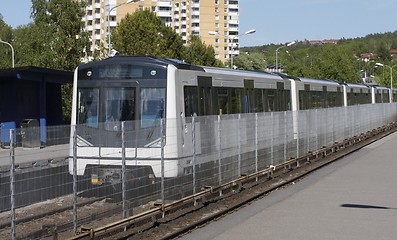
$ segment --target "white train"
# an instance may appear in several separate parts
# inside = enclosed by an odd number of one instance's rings
[[[69,170],[73,175],[73,154],[77,160],[77,175],[92,176],[93,183],[97,184],[121,181],[121,122],[125,122],[126,139],[125,143],[125,156],[127,169],[141,169],[142,173],[154,178],[161,177],[161,166],[160,161],[162,135],[165,134],[163,153],[165,177],[174,177],[189,173],[191,168],[192,138],[187,132],[192,131],[191,115],[204,116],[277,111],[295,111],[318,108],[340,107],[350,105],[389,102],[392,98],[397,101],[397,91],[379,86],[370,86],[353,83],[340,83],[336,81],[290,77],[289,75],[194,66],[177,60],[138,56],[119,56],[79,66],[74,73],[73,105],[71,125],[77,128],[72,127]],[[200,128],[206,127],[204,122],[196,126],[197,138],[203,138],[197,143],[195,153],[199,155],[204,153],[206,148],[210,148],[213,143],[207,142],[208,136],[200,135]],[[76,129],[77,147],[75,153],[73,149],[74,128]],[[164,119],[166,123],[162,134],[160,127],[160,119]],[[200,165],[207,160],[203,157],[198,160]]]

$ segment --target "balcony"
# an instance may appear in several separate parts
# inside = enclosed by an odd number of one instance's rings
[[[158,17],[171,17],[172,15],[170,11],[158,11],[157,14]]]
[[[159,1],[158,4],[159,7],[170,7],[171,8],[172,7],[172,3],[171,0],[169,1]]]
[[[195,31],[199,32],[200,31],[200,27],[191,27],[191,31]]]

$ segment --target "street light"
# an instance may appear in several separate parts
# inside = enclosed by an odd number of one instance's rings
[[[392,71],[394,67],[396,67],[397,65],[390,66],[380,63],[375,63],[376,66],[387,67],[390,69],[390,102],[393,102],[393,88],[392,83],[393,85],[393,79],[392,75],[393,71]]]
[[[14,68],[14,48],[13,47],[10,43],[6,42],[5,42],[0,39],[0,43],[3,43],[7,45],[11,48],[12,52],[12,68]]]
[[[232,49],[230,50],[232,50],[230,54],[230,68],[233,68],[233,62],[234,52],[234,48],[233,44],[234,40],[236,37],[236,36],[232,37],[231,36]],[[250,29],[252,30],[249,30],[242,34],[238,35],[239,36],[247,35],[255,33],[257,31],[254,29]]]
[[[278,63],[278,53],[279,49],[286,47],[288,47],[293,45],[297,42],[294,41],[292,42],[291,42],[276,49],[276,63],[275,67],[277,71]]]
[[[251,29],[242,34],[233,36],[228,35],[224,35],[224,37],[229,37],[231,39],[232,47],[232,48],[229,55],[230,55],[230,68],[233,68],[233,57],[234,53],[233,52],[234,48],[233,45],[234,39],[235,39],[240,36],[252,34],[256,32],[256,30],[255,29]],[[219,35],[219,33],[218,32],[210,31],[207,33],[210,35]]]
[[[112,10],[116,9],[116,8],[121,6],[127,4],[140,1],[141,0],[128,0],[125,2],[120,4],[113,7],[109,9],[107,17],[108,31],[108,57],[111,57],[112,48],[111,43],[110,34],[111,36],[110,27],[110,14]]]

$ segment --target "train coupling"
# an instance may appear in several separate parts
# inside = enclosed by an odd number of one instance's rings
[[[91,184],[94,185],[102,185],[102,182],[99,178],[97,174],[91,174]]]

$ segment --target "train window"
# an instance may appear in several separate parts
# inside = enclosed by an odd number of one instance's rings
[[[262,112],[264,111],[263,98],[262,90],[260,89],[254,89],[254,103],[252,111],[255,112]]]
[[[106,130],[117,131],[121,130],[120,121],[130,121],[135,120],[135,88],[104,88],[104,106],[105,126],[104,124]]]
[[[286,111],[291,110],[291,91],[289,90],[284,90],[285,104],[285,108],[284,110]]]
[[[384,103],[389,102],[389,90],[383,90],[383,95],[382,93],[383,99],[383,101]]]
[[[160,124],[160,119],[164,117],[165,99],[165,88],[142,88],[141,91],[141,128],[144,128],[156,126]]]
[[[199,114],[197,115],[202,116],[211,115],[212,113],[212,89],[209,87],[199,87]]]
[[[184,89],[184,94],[185,112],[185,117],[190,117],[198,113],[198,100],[197,87],[193,86],[186,86]]]
[[[322,108],[324,104],[323,103],[323,92],[318,91],[315,91],[311,92],[312,99],[311,100],[312,104],[311,108],[313,109]]]
[[[237,89],[237,88],[235,89],[231,89],[231,113],[241,113],[241,103],[242,89]]]
[[[84,124],[88,126],[97,128],[98,126],[99,102],[99,89],[97,88],[80,88],[78,94],[79,98],[78,105],[78,124]]]
[[[275,102],[276,94],[276,90],[272,89],[268,89],[264,91],[265,95],[265,111],[276,111]]]
[[[217,94],[218,112],[219,115],[225,114],[229,114],[229,94],[228,89],[222,88],[224,89],[221,88],[217,89]]]

